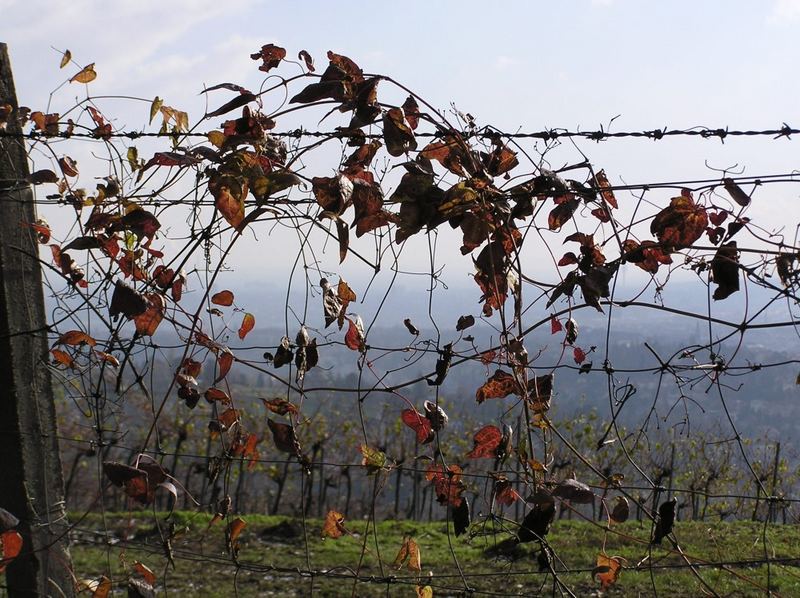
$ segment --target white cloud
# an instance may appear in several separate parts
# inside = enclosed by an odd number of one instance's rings
[[[800,19],[800,0],[776,0],[772,7],[771,11],[767,18],[768,22],[773,23],[783,23],[792,22]]]

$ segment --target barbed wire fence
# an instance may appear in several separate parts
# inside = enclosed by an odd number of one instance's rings
[[[234,593],[244,576],[274,575],[306,584],[297,592],[392,593],[395,586],[424,595],[582,594],[587,587],[624,588],[625,574],[647,572],[657,593],[656,577],[687,569],[699,592],[719,595],[708,570],[726,573],[741,591],[777,596],[776,575],[797,579],[798,553],[775,548],[777,526],[798,521],[797,472],[788,471],[792,450],[742,433],[730,408],[741,378],[776,369],[791,389],[798,360],[785,353],[753,362],[746,350],[751,335],[786,329],[796,336],[799,249],[795,232],[762,227],[753,205],[767,189],[795,189],[797,171],[615,184],[585,156],[578,140],[767,137],[783,142],[800,132],[790,126],[761,130],[697,127],[683,130],[499,132],[460,112],[442,113],[389,77],[365,74],[350,59],[331,53],[323,76],[298,65],[301,75],[273,80],[286,54],[270,44],[257,53],[271,85],[257,94],[229,82],[205,92],[232,91],[234,98],[189,127],[188,114],[150,99],[150,119],[163,119],[161,132],[115,130],[101,109],[103,98],[90,96],[60,113],[0,107],[0,138],[23,144],[36,166],[46,159],[53,166],[3,181],[2,203],[23,201],[10,192],[36,185],[35,204],[57,216],[20,224],[48,248],[40,257],[51,310],[47,327],[13,333],[47,338],[49,367],[62,394],[60,432],[72,538],[105,553],[105,571],[74,571],[76,586],[101,596],[115,588],[171,588],[169,565],[182,562],[225,570]],[[690,345],[643,345],[644,363],[617,363],[614,341],[620,312],[631,307],[707,327]],[[250,251],[285,263],[284,311],[267,328],[224,282],[228,273]],[[758,524],[761,557],[687,554],[672,523],[677,519],[750,519]],[[301,522],[296,567],[251,548],[246,516],[258,513],[289,514]],[[440,256],[454,253],[471,260],[481,313],[462,315],[434,307],[447,292]],[[387,546],[383,519],[443,522],[449,561],[420,565],[419,538]],[[561,378],[587,380],[592,393],[607,396],[607,412],[557,419]],[[556,532],[561,518],[590,522],[597,545],[597,563],[577,563]],[[316,117],[328,110],[351,116],[339,129],[274,131],[277,119],[299,111]],[[666,300],[673,280],[688,272],[707,299],[704,312]],[[355,540],[361,547],[351,564],[314,562],[323,535],[327,544]],[[405,283],[420,294],[426,321],[413,321],[387,306]],[[633,375],[658,379],[637,426],[622,423],[637,388]],[[714,396],[726,427],[710,432],[689,427],[705,410],[695,396]],[[184,539],[180,508],[214,547],[207,553]],[[338,144],[335,168],[311,165],[314,153],[327,143]],[[458,555],[467,546],[486,554],[480,572],[470,572]],[[739,319],[716,315],[714,304],[742,296]],[[636,562],[605,553],[615,539],[635,546]],[[145,161],[131,141],[171,141]],[[161,576],[125,561],[129,552],[162,564]],[[407,96],[401,105],[378,102],[378,84]],[[582,320],[602,322],[601,340],[584,340]],[[642,283],[633,293],[618,282],[620,272],[634,272]],[[263,106],[272,93],[288,99],[290,87],[299,93],[270,111]],[[405,328],[406,338],[380,334],[385,323]],[[111,523],[111,513],[128,513],[122,532]],[[153,528],[140,538],[135,529],[148,514]],[[91,82],[91,66],[72,77],[79,84]],[[195,130],[235,111],[218,129]],[[77,186],[90,172],[97,182],[94,191]],[[498,578],[520,578],[519,585],[497,589]],[[341,277],[344,271],[358,273],[353,288]],[[565,152],[575,161],[551,166]],[[478,377],[466,400],[457,396]]]

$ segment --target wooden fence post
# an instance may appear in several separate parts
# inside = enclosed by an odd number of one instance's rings
[[[57,436],[56,419],[50,373],[46,365],[48,350],[47,328],[37,241],[34,230],[20,225],[36,220],[33,192],[27,180],[29,172],[24,138],[12,136],[22,131],[16,120],[17,101],[6,43],[0,43],[0,105],[9,104],[14,109],[4,131],[11,136],[0,136],[0,307],[0,506],[21,519],[19,530],[24,539],[23,552],[8,566],[5,580],[9,596],[74,596],[74,585],[68,549],[67,525],[63,495],[63,477]]]

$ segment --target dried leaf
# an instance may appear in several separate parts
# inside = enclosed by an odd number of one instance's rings
[[[609,557],[604,554],[598,554],[595,567],[592,572],[592,576],[601,582],[601,590],[606,590],[617,581],[622,566],[619,557]]]
[[[713,294],[713,300],[723,300],[739,290],[739,257],[736,241],[731,241],[719,247],[711,263],[711,270],[713,282],[718,285]]]
[[[215,384],[224,379],[227,375],[235,359],[233,353],[226,349],[220,353],[217,360],[218,366],[218,373],[217,377],[214,381]]]
[[[223,390],[215,387],[210,387],[205,391],[204,396],[206,400],[210,403],[216,401],[220,402],[225,405],[229,404],[231,400],[227,393]]]
[[[459,317],[456,327],[456,331],[462,331],[469,328],[475,324],[475,320],[474,316],[470,315],[465,315]]]
[[[595,495],[587,485],[574,479],[566,479],[559,483],[552,492],[552,496],[578,504],[593,504]]]
[[[628,519],[630,511],[629,503],[626,497],[622,496],[617,496],[613,507],[609,515],[609,527],[613,524],[619,524],[624,522]]]
[[[345,343],[348,348],[355,351],[362,351],[364,348],[364,334],[363,323],[359,315],[357,316],[355,321],[349,318],[345,318],[348,322],[348,329],[345,338]]]
[[[278,398],[272,399],[261,399],[266,408],[270,411],[279,415],[285,415],[288,413],[295,414],[299,413],[297,406],[287,400]]]
[[[323,538],[329,538],[336,539],[347,533],[347,531],[343,524],[345,519],[344,515],[334,510],[330,510],[326,515],[321,534]]]
[[[256,97],[253,93],[245,92],[236,97],[215,110],[206,114],[206,118],[215,117],[220,116],[243,106],[256,99]]]
[[[71,53],[69,49],[67,49],[63,54],[61,59],[59,68],[62,69],[66,66],[68,65],[72,58]]]
[[[148,307],[145,312],[135,317],[134,321],[136,332],[141,336],[152,336],[155,332],[164,317],[165,309],[165,302],[163,297],[157,293],[149,293],[144,295],[148,302]]]
[[[415,327],[409,318],[405,318],[403,323],[406,328],[409,332],[411,334],[415,336],[417,336],[420,334],[419,330]]]
[[[229,290],[224,290],[214,294],[211,298],[211,302],[216,305],[227,306],[231,306],[234,301],[234,294]]]
[[[233,554],[238,554],[238,539],[241,533],[246,526],[247,525],[245,520],[239,517],[238,517],[229,523],[226,529],[226,541],[229,551]]]
[[[470,525],[470,508],[466,497],[463,497],[460,504],[457,507],[453,508],[452,515],[455,536],[457,537],[467,531]]]
[[[280,423],[268,418],[268,426],[271,430],[276,447],[281,451],[300,457],[300,449],[299,442],[295,433],[294,427],[288,424]]]
[[[86,344],[92,347],[96,346],[96,340],[82,331],[72,330],[61,335],[55,344],[63,344],[73,346]]]
[[[533,507],[525,517],[517,532],[517,537],[520,543],[535,541],[543,539],[548,533],[555,514],[555,502],[551,496],[544,492],[539,492],[527,500],[528,503],[533,503]]]
[[[284,48],[271,44],[265,44],[259,51],[252,54],[249,56],[254,60],[262,60],[263,62],[258,69],[264,72],[268,72],[279,65],[282,60],[286,57],[286,51]]]
[[[498,369],[476,392],[476,400],[479,404],[488,399],[497,398],[503,398],[511,394],[520,394],[521,390],[516,380],[513,375],[500,369]]]
[[[74,82],[86,84],[94,80],[98,76],[94,69],[94,62],[85,67],[71,78],[69,82]]]
[[[684,191],[681,196],[673,198],[669,206],[658,213],[651,222],[650,230],[662,245],[678,250],[690,246],[702,236],[708,224],[707,214],[704,208],[696,204],[688,191]]]
[[[315,68],[314,66],[313,59],[309,53],[305,50],[301,50],[298,54],[298,59],[303,60],[305,64],[308,71],[311,72],[315,72]]]
[[[466,456],[471,459],[480,458],[494,458],[498,456],[498,451],[500,448],[503,437],[503,433],[495,425],[487,425],[478,431],[474,436],[473,440],[474,444],[473,448]]]
[[[723,178],[723,184],[725,189],[736,203],[742,207],[747,207],[750,203],[751,199],[736,183],[732,178]]]

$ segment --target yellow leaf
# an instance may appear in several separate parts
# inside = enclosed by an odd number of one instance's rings
[[[417,598],[433,598],[433,591],[431,586],[416,586]]]
[[[226,137],[221,131],[215,130],[207,134],[208,141],[213,145],[218,148],[222,148],[225,141]]]
[[[151,124],[154,117],[160,110],[163,104],[163,100],[156,96],[151,104],[149,124]]]
[[[335,539],[340,537],[347,531],[343,524],[344,522],[344,516],[340,513],[331,509],[327,514],[325,520],[322,530],[322,537],[329,537]]]
[[[70,50],[67,49],[63,54],[60,64],[60,68],[64,68],[71,60],[71,54]]]
[[[94,69],[94,62],[85,67],[70,79],[70,82],[84,83],[85,84],[91,82],[98,76]]]

